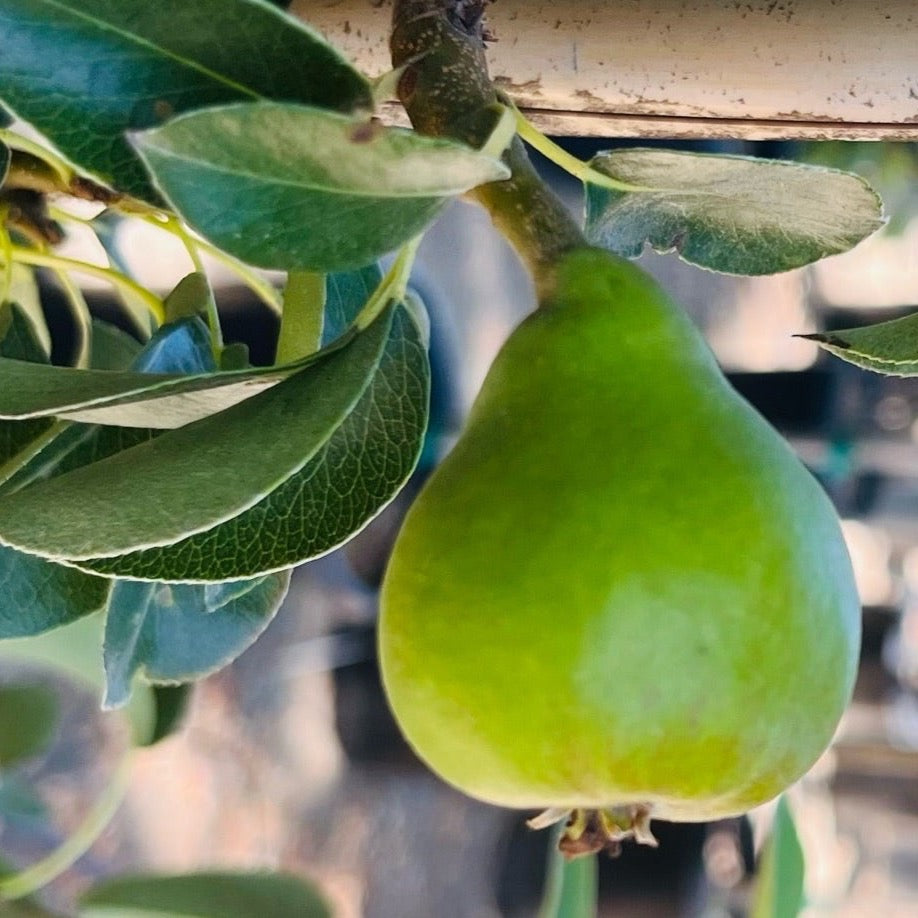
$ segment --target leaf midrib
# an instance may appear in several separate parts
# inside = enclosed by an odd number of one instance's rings
[[[248,170],[210,162],[160,146],[154,143],[145,143],[140,146],[142,157],[148,150],[154,150],[158,155],[180,163],[190,165],[197,169],[206,169],[219,174],[249,179],[281,187],[304,191],[323,193],[340,197],[350,197],[372,199],[401,199],[410,200],[437,199],[462,194],[467,190],[467,186],[413,192],[388,190],[384,192],[371,189],[344,189],[340,186],[328,185],[317,183],[307,185],[292,179],[280,177],[263,172],[256,173]]]

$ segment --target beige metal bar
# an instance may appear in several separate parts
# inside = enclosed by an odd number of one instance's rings
[[[918,0],[608,0],[604,3],[581,0],[496,0],[487,16],[496,40],[489,48],[490,70],[540,128],[555,134],[658,137],[825,138],[918,140]],[[392,5],[371,0],[297,0],[292,9],[321,31],[364,70],[375,75],[389,69],[387,35]],[[388,115],[401,121],[393,105]]]

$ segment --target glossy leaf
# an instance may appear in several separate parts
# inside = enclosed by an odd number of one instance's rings
[[[230,101],[264,97],[304,103],[345,111],[372,106],[369,84],[324,39],[301,22],[258,0],[161,0],[0,0],[0,96],[20,117],[36,126],[72,161],[118,189],[148,199],[152,194],[146,175],[124,138],[127,131],[153,127],[176,113]]]
[[[497,160],[451,141],[425,137],[404,129],[385,127],[364,117],[350,117],[314,108],[269,102],[254,102],[212,108],[183,115],[156,129],[132,135],[132,141],[148,167],[159,190],[181,216],[202,235],[222,249],[256,266],[289,270],[333,271],[362,266],[418,234],[449,199],[481,183],[506,178],[509,171]]]
[[[397,309],[385,349],[359,400],[342,416],[320,448],[273,490],[232,519],[174,543],[112,558],[83,559],[77,562],[82,568],[109,575],[158,580],[205,581],[245,577],[292,566],[336,548],[366,524],[398,492],[414,468],[422,446],[426,424],[429,384],[425,329],[418,324],[423,318],[405,308]],[[265,463],[270,449],[255,446],[255,453]]]
[[[761,856],[750,918],[796,918],[803,906],[804,894],[804,859],[803,852],[786,799],[781,797],[776,808],[771,833]]]
[[[386,313],[352,341],[281,383],[218,414],[213,415],[66,474],[36,484],[0,499],[0,540],[16,548],[54,559],[88,559],[113,556],[172,543],[186,536],[215,527],[259,503],[322,451],[357,403],[377,369],[391,324],[391,312]],[[235,579],[242,574],[208,579]],[[181,579],[156,575],[153,579]]]
[[[105,707],[120,707],[129,699],[134,676],[139,673],[148,682],[173,684],[191,681],[214,672],[231,662],[259,636],[272,619],[287,592],[290,576],[288,571],[247,582],[243,588],[236,584],[217,608],[208,608],[205,585],[170,584],[117,581],[112,588],[105,628],[104,661],[106,676]]]
[[[79,918],[153,918],[158,915],[173,918],[316,918],[331,918],[332,913],[322,898],[312,887],[293,875],[282,873],[246,873],[208,872],[198,874],[121,877],[101,883],[89,891],[80,902]]]
[[[41,754],[50,741],[56,727],[58,716],[58,706],[56,697],[50,689],[40,684],[22,684],[11,683],[0,685],[0,772],[21,760]]]
[[[825,350],[846,361],[865,369],[892,376],[918,376],[918,312],[907,316],[872,325],[823,333],[800,335],[800,337],[815,341]]]
[[[750,275],[769,274],[795,268],[849,249],[883,225],[881,199],[862,178],[849,173],[785,161],[647,149],[624,149],[598,155],[590,164],[599,172],[644,190],[618,191],[588,183],[586,228],[589,241],[628,258],[640,255],[647,243],[660,252],[676,251],[684,260],[718,272]]]

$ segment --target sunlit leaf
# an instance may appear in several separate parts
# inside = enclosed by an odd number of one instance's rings
[[[825,350],[846,361],[865,369],[892,376],[918,376],[918,312],[903,317],[858,328],[840,330],[827,333],[806,334],[799,337],[815,341]]]
[[[369,84],[322,37],[301,22],[258,0],[157,0],[0,0],[0,96],[20,117],[38,127],[69,159],[119,189],[144,198],[152,195],[146,175],[124,138],[127,131],[155,126],[176,113],[235,100],[266,98],[298,102],[344,111],[372,106]]]
[[[212,108],[183,115],[156,129],[132,135],[132,141],[153,175],[156,185],[177,212],[204,237],[244,261],[266,268],[325,272],[360,267],[407,241],[422,230],[449,199],[483,183],[508,177],[508,171],[500,161],[453,142],[382,125],[359,116],[345,116],[323,110],[273,102],[254,102]]]
[[[848,250],[883,225],[881,199],[862,178],[849,173],[799,163],[743,157],[646,149],[624,149],[598,155],[590,164],[598,171],[642,190],[620,191],[588,183],[586,228],[589,241],[626,257],[637,257],[648,243],[659,252],[675,251],[686,261],[724,273],[757,275],[781,272]]]

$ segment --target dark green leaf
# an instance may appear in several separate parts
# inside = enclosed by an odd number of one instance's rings
[[[3,303],[0,307],[0,364],[6,358],[46,364],[48,359],[35,333],[34,327],[26,314],[17,304]],[[49,429],[52,421],[43,418],[14,423],[0,420],[0,467],[17,455],[34,440]]]
[[[333,273],[326,275],[326,295],[322,339],[322,345],[327,346],[341,336],[355,319],[381,281],[382,273],[376,262],[354,271]]]
[[[112,324],[94,318],[92,325],[91,369],[113,371],[124,370],[131,366],[142,349],[142,345],[133,337]]]
[[[208,416],[251,397],[295,374],[319,356],[314,356],[291,365],[269,368],[260,367],[228,372],[199,372],[191,374],[99,371],[47,366],[0,358],[0,418],[20,420],[55,416],[94,423],[164,429],[177,427]]]
[[[0,545],[0,639],[31,636],[68,623],[101,609],[107,597],[109,585],[105,580]],[[31,361],[46,361],[46,356],[28,318],[18,308],[5,305],[0,312],[0,323],[6,323],[0,347],[0,355]],[[52,422],[46,418],[19,422],[0,422],[0,469],[5,462],[15,463],[21,454],[30,450],[34,441],[49,431]]]
[[[4,357],[45,364],[48,360],[48,354],[27,310],[17,303],[8,301],[0,304],[0,357]]]
[[[321,447],[272,491],[226,522],[171,544],[116,557],[81,560],[79,566],[113,576],[126,576],[157,580],[217,580],[250,576],[295,565],[339,546],[372,519],[399,490],[414,468],[422,445],[426,423],[430,373],[426,355],[426,330],[418,327],[421,316],[402,307],[396,311],[386,347],[360,399],[344,414]],[[265,464],[272,450],[267,441],[265,446],[253,446],[254,454]]]
[[[183,683],[209,674],[228,664],[253,643],[272,619],[287,592],[290,576],[289,571],[240,584],[231,584],[226,596],[214,607],[208,607],[208,586],[117,581],[113,586],[105,628],[104,661],[106,676],[105,707],[120,707],[129,699],[134,676],[139,673],[150,683]]]
[[[151,196],[147,177],[124,139],[126,131],[152,127],[176,113],[224,102],[264,97],[304,103],[344,111],[372,106],[368,82],[316,33],[297,20],[258,0],[157,0],[0,0],[0,95],[22,119],[31,122],[76,163],[121,190],[143,197]]]
[[[105,578],[93,576],[5,546],[0,547],[0,639],[33,636],[69,623],[98,611],[105,605],[111,584]]]
[[[742,157],[644,149],[625,149],[598,155],[590,164],[605,175],[645,190],[619,191],[588,183],[586,229],[591,242],[628,258],[640,255],[646,243],[661,252],[675,250],[686,261],[723,273],[756,275],[774,273],[798,267],[850,249],[882,225],[882,205],[877,195],[863,179],[852,174],[798,163]]]
[[[156,718],[152,734],[145,745],[154,745],[181,729],[187,710],[191,695],[191,686],[187,684],[178,685],[152,685],[152,690],[156,711]]]
[[[9,148],[0,141],[0,186],[2,186],[5,181],[8,174],[11,156]]]
[[[107,881],[91,889],[80,901],[80,918],[150,918],[167,915],[171,918],[292,918],[331,918],[332,913],[319,894],[302,880],[290,874],[208,872],[199,874],[123,877]]]
[[[815,341],[823,348],[836,356],[865,369],[892,376],[918,376],[918,312],[904,317],[863,327],[823,333],[801,335],[800,337]]]
[[[266,268],[324,272],[359,267],[402,244],[423,230],[448,199],[485,182],[506,178],[509,173],[500,161],[450,141],[425,137],[402,129],[384,127],[363,117],[349,117],[319,109],[271,102],[250,102],[191,112],[153,130],[132,135],[132,141],[154,177],[156,185],[178,213],[207,239],[246,262]]]
[[[21,760],[40,754],[48,744],[56,728],[58,716],[58,703],[53,691],[39,684],[0,684],[0,772]]]
[[[766,843],[759,866],[757,882],[750,914],[751,918],[796,918],[803,906],[804,892],[804,859],[803,852],[786,799],[782,796],[778,802],[770,837]]]
[[[229,520],[263,500],[324,449],[351,412],[377,370],[391,325],[392,312],[388,311],[362,333],[279,384],[220,413],[167,433],[83,468],[41,482],[0,499],[0,538],[11,546],[54,559],[94,559],[165,545]],[[184,579],[155,575],[152,580]],[[236,579],[236,574],[208,579]]]

